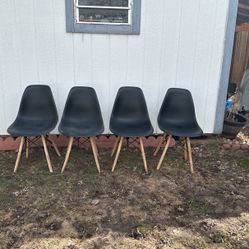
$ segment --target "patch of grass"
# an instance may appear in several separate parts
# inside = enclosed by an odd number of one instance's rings
[[[0,249],[4,249],[8,246],[7,245],[6,241],[2,238],[0,236]]]
[[[238,164],[240,168],[245,169],[249,169],[249,159],[242,159],[238,161]]]
[[[206,249],[207,247],[206,243],[203,240],[199,239],[190,240],[189,238],[180,238],[179,240],[181,244],[187,248],[191,248]]]
[[[188,209],[194,211],[192,212],[198,213],[204,215],[208,214],[208,209],[207,205],[198,199],[193,197],[189,199],[188,199],[186,204]]]
[[[139,224],[137,228],[137,229],[140,233],[144,235],[145,234],[147,233],[152,229],[144,224]]]
[[[248,238],[249,236],[249,225],[247,225],[245,230],[245,234]]]
[[[144,201],[139,203],[139,207],[141,211],[150,211],[153,207],[153,205],[151,203]]]
[[[13,204],[15,201],[14,197],[7,193],[0,193],[0,210],[4,210],[12,205],[13,205]]]

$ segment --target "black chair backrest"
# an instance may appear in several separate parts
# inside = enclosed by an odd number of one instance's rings
[[[143,92],[140,88],[136,87],[121,87],[118,91],[114,104],[111,116],[111,121],[116,117],[120,119],[125,118],[123,119],[130,120],[150,120],[148,112],[145,98]]]
[[[169,88],[167,92],[162,104],[159,114],[158,119],[158,123],[160,123],[160,120],[163,119],[172,120],[172,121],[177,123],[186,122],[197,122],[196,120],[195,109],[193,99],[190,91],[186,89],[174,88]]]
[[[52,92],[49,86],[45,85],[29,85],[25,90],[22,97],[18,114],[17,118],[26,118],[32,120],[38,120],[46,122],[48,119],[51,125],[53,123],[55,126],[58,120],[58,116],[57,111]]]
[[[68,96],[64,110],[62,118],[62,123],[64,119],[69,120],[73,120],[74,122],[78,122],[82,123],[87,122],[92,122],[94,121],[103,123],[101,111],[96,93],[94,89],[90,87],[76,86],[71,89]]]

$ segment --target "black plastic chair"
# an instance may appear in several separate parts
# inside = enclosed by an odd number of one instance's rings
[[[70,137],[66,155],[64,163],[61,172],[63,173],[67,165],[72,147],[74,138],[86,137],[90,137],[90,140],[96,164],[99,174],[100,172],[100,167],[98,159],[98,153],[96,143],[94,137],[101,134],[104,130],[103,120],[98,100],[96,93],[94,89],[90,87],[82,87],[73,87],[70,91],[67,99],[62,118],[60,123],[59,128],[60,133],[66,136]]]
[[[163,153],[157,166],[158,171],[159,170],[167,151],[172,136],[176,136],[184,138],[184,156],[185,160],[189,159],[190,165],[190,169],[191,173],[194,173],[191,147],[190,138],[197,137],[201,136],[203,133],[202,129],[198,125],[196,117],[194,104],[193,99],[191,94],[189,90],[176,88],[170,88],[167,92],[162,104],[159,114],[158,119],[158,124],[160,129],[165,133],[169,135]],[[160,148],[163,142],[165,135],[164,135],[161,140],[154,155],[156,155]]]
[[[59,156],[60,154],[56,145],[50,136],[46,137],[55,127],[58,121],[58,117],[56,108],[52,92],[49,86],[45,85],[29,85],[25,90],[22,97],[19,110],[16,118],[14,122],[8,129],[8,133],[14,137],[21,137],[21,141],[20,144],[17,158],[14,170],[15,173],[18,168],[20,161],[24,144],[26,148],[26,158],[28,158],[29,150],[29,145],[33,143],[35,139],[36,140],[41,137],[47,161],[49,170],[50,172],[54,172],[53,171],[47,147],[46,140],[50,141]],[[32,141],[31,137],[36,137]]]
[[[115,135],[119,135],[112,151],[112,157],[117,149],[116,157],[113,164],[112,173],[115,169],[120,152],[123,142],[124,137],[131,137],[135,138],[139,137],[140,147],[143,159],[145,172],[148,173],[148,169],[145,155],[142,137],[148,136],[153,133],[153,128],[151,124],[148,112],[144,95],[141,89],[137,87],[121,87],[118,92],[115,100],[110,120],[110,129]]]

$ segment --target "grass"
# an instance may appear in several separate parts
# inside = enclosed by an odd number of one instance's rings
[[[8,193],[0,193],[0,211],[5,210],[11,207],[15,202],[14,198]]]
[[[12,246],[18,248],[39,248],[57,249],[56,244],[60,241],[65,244],[59,248],[67,248],[69,241],[73,241],[75,249],[84,248],[99,248],[95,245],[105,244],[107,248],[143,248],[147,249],[156,248],[188,248],[209,249],[220,248],[224,249],[237,248],[243,248],[240,243],[247,243],[249,234],[248,229],[231,238],[226,235],[228,230],[249,223],[249,201],[247,197],[241,201],[241,196],[249,197],[249,163],[247,151],[238,151],[233,155],[221,150],[217,144],[213,145],[207,144],[193,149],[196,173],[194,177],[190,175],[188,163],[184,162],[182,148],[170,149],[160,171],[155,170],[159,157],[153,157],[153,149],[146,148],[148,164],[150,171],[149,175],[144,174],[143,163],[139,150],[123,149],[114,174],[110,172],[113,160],[109,156],[111,150],[100,150],[100,160],[102,172],[98,175],[91,151],[74,148],[67,167],[64,174],[60,174],[63,157],[59,158],[51,152],[51,158],[55,173],[49,174],[43,151],[38,148],[31,152],[29,161],[23,158],[17,175],[12,173],[16,153],[12,152],[0,154],[0,248],[6,249],[6,244],[13,236],[17,238]],[[143,235],[140,242],[130,236],[135,229]],[[228,169],[221,172],[215,168],[218,160],[220,164],[228,165]],[[247,215],[241,217],[234,209],[238,208]],[[207,222],[211,224],[204,229],[200,226],[200,222]],[[209,236],[214,233],[213,239],[207,242],[205,238]],[[239,167],[233,167],[235,161],[239,162]],[[170,247],[166,244],[162,247],[166,237]],[[215,224],[220,224],[220,230],[215,229]],[[202,150],[203,157],[199,158],[199,150]],[[46,245],[50,241],[55,247]],[[70,225],[64,227],[63,222]],[[217,212],[221,217],[217,219]],[[61,154],[66,154],[64,149]]]
[[[137,229],[140,233],[144,235],[152,230],[152,228],[144,224],[139,224],[137,227]]]
[[[249,169],[249,159],[242,159],[238,161],[238,164],[240,168],[245,169]]]
[[[5,240],[1,238],[0,239],[0,249],[6,249],[7,245]]]
[[[187,200],[186,204],[188,209],[196,213],[203,215],[205,215],[209,213],[209,209],[207,203],[204,202],[195,197],[191,197],[191,198]]]

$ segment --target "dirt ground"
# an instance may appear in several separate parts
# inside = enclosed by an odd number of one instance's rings
[[[123,150],[115,172],[110,172],[113,159],[110,158],[110,150],[100,148],[101,175],[97,174],[95,165],[91,151],[75,147],[72,152],[69,164],[64,174],[60,174],[63,158],[58,158],[54,152],[50,150],[55,173],[49,174],[43,151],[39,148],[32,149],[29,160],[23,158],[17,174],[12,174],[16,155],[15,152],[0,152],[0,248],[43,249],[78,249],[82,248],[91,249],[105,248],[112,249],[134,248],[149,249],[223,249],[228,248],[249,249],[249,150],[224,150],[218,139],[215,143],[194,143],[193,152],[196,173],[193,177],[189,172],[188,164],[182,159],[183,153],[182,147],[170,148],[167,157],[160,171],[154,170],[160,157],[153,157],[153,148],[146,148],[148,164],[150,171],[148,175],[144,174],[142,161],[139,150],[132,148]],[[65,156],[65,148],[61,153]]]

